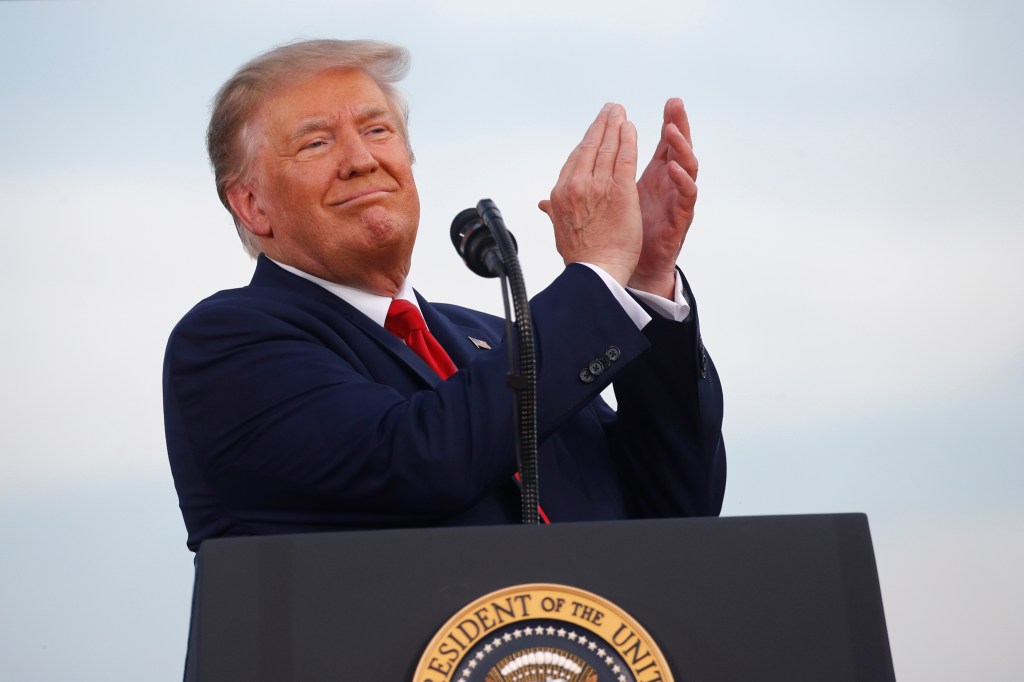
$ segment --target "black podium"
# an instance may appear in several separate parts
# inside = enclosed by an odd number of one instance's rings
[[[186,679],[203,681],[314,681],[411,682],[422,654],[452,616],[483,596],[512,586],[537,583],[570,586],[603,597],[630,614],[658,646],[671,673],[655,673],[653,667],[633,677],[637,682],[769,681],[883,682],[894,677],[867,517],[856,514],[830,515],[665,520],[313,534],[229,539],[204,542],[199,554]],[[448,652],[470,644],[471,635],[499,619],[481,611],[475,625],[449,634]],[[455,663],[441,658],[432,663],[430,680],[471,680],[468,668],[456,676]],[[554,621],[517,631],[557,632],[576,641],[573,630]],[[592,679],[615,681],[615,676],[599,672]],[[629,632],[620,628],[613,637],[625,642]],[[639,649],[619,655],[637,660]]]

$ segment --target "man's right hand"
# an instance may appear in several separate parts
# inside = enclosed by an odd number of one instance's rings
[[[550,218],[554,227],[556,246],[565,263],[586,262],[600,267],[625,287],[637,265],[642,246],[643,228],[636,182],[637,162],[637,138],[635,126],[627,120],[625,110],[621,105],[608,103],[588,129],[581,142],[570,154],[548,199],[538,205]]]

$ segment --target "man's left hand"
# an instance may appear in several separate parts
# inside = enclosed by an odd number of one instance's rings
[[[672,300],[675,292],[675,265],[688,230],[693,220],[697,191],[696,181],[698,164],[692,149],[689,125],[683,103],[679,98],[672,98],[666,102],[661,136],[652,159],[637,183],[643,227],[643,241],[639,262],[628,283],[630,287],[655,294]]]

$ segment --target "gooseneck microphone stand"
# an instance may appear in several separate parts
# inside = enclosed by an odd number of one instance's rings
[[[461,211],[452,223],[451,236],[454,245],[471,270],[483,277],[500,277],[505,313],[509,360],[508,384],[513,392],[516,430],[516,452],[521,490],[521,506],[522,524],[539,524],[539,486],[537,464],[536,360],[532,322],[524,280],[518,258],[516,241],[505,226],[500,212],[491,199],[482,199],[475,208]],[[508,305],[510,290],[515,324]]]

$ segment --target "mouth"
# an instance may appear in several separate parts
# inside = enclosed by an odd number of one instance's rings
[[[392,190],[382,187],[372,187],[354,193],[340,200],[331,203],[332,206],[341,206],[364,200],[372,200],[391,192]]]

